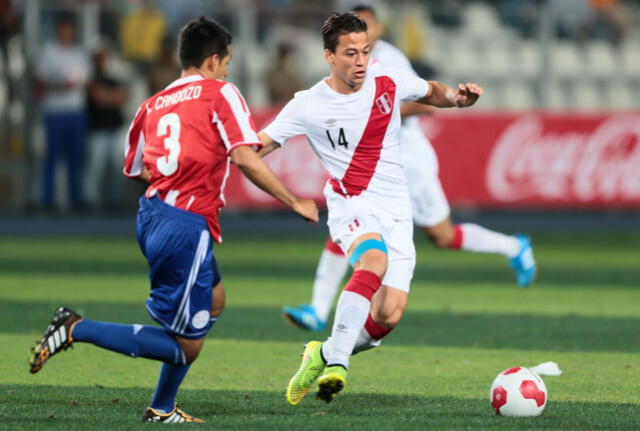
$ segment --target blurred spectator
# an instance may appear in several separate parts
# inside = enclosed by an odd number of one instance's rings
[[[86,200],[91,209],[96,209],[105,203],[107,208],[114,207],[118,204],[117,192],[119,183],[122,160],[116,156],[120,151],[121,143],[118,135],[123,122],[123,115],[122,110],[127,99],[127,88],[108,74],[107,65],[109,50],[103,47],[93,55],[93,76],[87,88],[87,111],[89,131],[88,148],[88,157],[84,183]],[[100,193],[102,185],[106,185],[106,193]]]
[[[57,40],[46,43],[36,67],[36,80],[44,95],[42,106],[45,121],[47,150],[44,165],[42,206],[49,209],[53,207],[56,163],[62,156],[66,160],[68,177],[69,199],[72,208],[77,209],[83,205],[80,184],[80,172],[85,142],[86,126],[85,103],[85,89],[89,75],[89,62],[87,53],[75,42],[75,25],[72,15],[61,15],[58,19],[56,25]]]
[[[604,36],[613,43],[620,44],[628,33],[630,29],[630,25],[622,3],[618,0],[589,0],[596,14],[595,31],[597,36],[598,29],[604,28],[605,32]]]
[[[143,0],[142,4],[137,8],[133,10],[122,19],[121,28],[121,35],[122,53],[125,58],[134,62],[141,72],[145,72],[151,62],[155,60],[160,53],[162,43],[166,30],[166,21],[163,15],[155,8],[153,0]]]
[[[588,35],[588,25],[591,18],[591,7],[587,0],[549,0],[552,13],[556,18],[558,37],[565,39],[579,40]]]
[[[165,88],[180,76],[181,69],[177,61],[176,47],[173,39],[166,37],[163,42],[161,53],[151,66],[147,74],[147,80],[150,94],[155,94]]]
[[[539,17],[539,9],[543,0],[499,0],[496,5],[500,16],[503,22],[508,26],[516,30],[524,37],[530,38],[536,36]]]
[[[297,70],[292,59],[293,47],[285,43],[280,43],[277,48],[277,53],[275,63],[271,66],[266,75],[266,79],[268,87],[271,103],[276,104],[284,104],[292,98],[295,92],[299,91],[302,87],[300,81],[301,72]]]

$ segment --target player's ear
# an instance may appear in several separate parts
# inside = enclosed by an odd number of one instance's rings
[[[220,59],[218,55],[219,54],[213,54],[213,55],[205,59],[204,68],[207,72],[214,73],[215,73],[218,68],[220,65]]]
[[[324,56],[326,60],[329,64],[334,64],[335,58],[335,53],[334,53],[328,49],[325,49],[324,52]]]

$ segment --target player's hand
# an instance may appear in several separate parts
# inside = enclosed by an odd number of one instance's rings
[[[291,208],[295,212],[307,221],[314,223],[318,223],[319,219],[319,215],[317,206],[313,200],[305,199],[297,199]]]
[[[460,108],[464,107],[468,107],[473,105],[483,93],[483,88],[474,83],[468,83],[464,84],[459,84],[457,90],[455,94],[455,105]]]

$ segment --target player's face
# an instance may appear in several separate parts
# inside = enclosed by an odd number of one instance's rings
[[[330,66],[331,73],[343,83],[352,89],[357,90],[364,82],[369,61],[369,57],[371,49],[366,32],[355,32],[342,35],[339,38],[335,53],[325,49],[325,57]]]

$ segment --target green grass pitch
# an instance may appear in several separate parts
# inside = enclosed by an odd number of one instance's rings
[[[199,429],[357,430],[496,429],[640,429],[640,235],[619,236],[534,236],[540,273],[537,285],[527,290],[516,287],[506,263],[501,257],[435,250],[421,237],[417,238],[418,263],[408,309],[402,323],[379,348],[353,357],[346,390],[330,405],[315,400],[311,393],[297,408],[285,403],[284,387],[298,365],[303,343],[328,334],[308,334],[285,324],[280,315],[280,307],[308,301],[312,277],[323,239],[261,239],[228,236],[216,253],[227,291],[227,309],[208,337],[205,347],[183,384],[178,401],[185,411],[209,421]],[[0,429],[134,429],[152,394],[160,364],[146,359],[133,359],[81,343],[52,359],[38,375],[29,375],[27,361],[30,345],[39,337],[56,305],[70,305],[93,319],[132,323],[152,323],[143,306],[148,290],[146,265],[133,238],[105,239],[0,239]],[[499,371],[515,365],[529,366],[555,360],[565,372],[559,377],[545,377],[550,399],[542,417],[522,419],[495,417],[488,401],[490,383]]]

